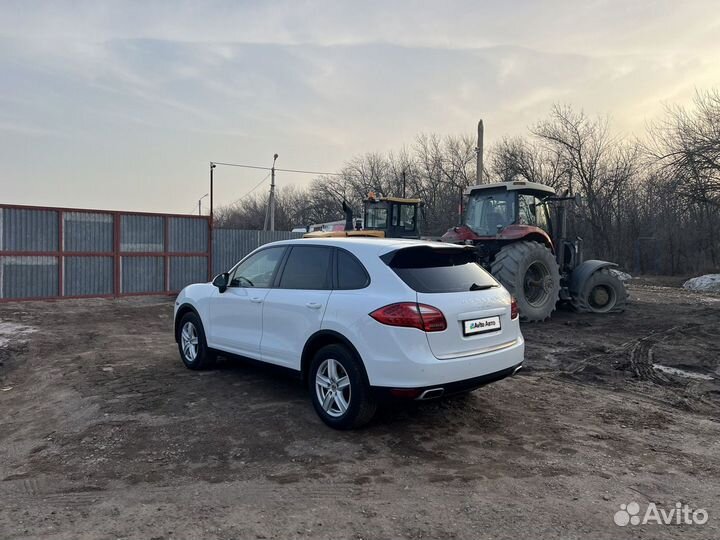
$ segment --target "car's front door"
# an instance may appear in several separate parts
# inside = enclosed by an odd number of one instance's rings
[[[263,304],[270,289],[277,270],[286,248],[281,245],[260,250],[243,261],[230,272],[228,288],[223,292],[216,291],[210,302],[210,323],[207,335],[210,347],[260,360],[260,345],[262,333],[262,318]]]
[[[262,360],[299,370],[301,366],[301,356],[304,345],[312,334],[320,330],[323,316],[330,296],[332,285],[332,276],[331,272],[333,252],[332,248],[324,246],[300,246],[295,245],[291,249],[281,274],[278,285],[269,292],[265,299],[263,311],[263,332],[261,346]]]

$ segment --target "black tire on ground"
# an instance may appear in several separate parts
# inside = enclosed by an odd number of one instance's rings
[[[215,364],[216,358],[216,352],[208,348],[202,324],[199,317],[194,312],[189,312],[182,317],[179,327],[178,342],[179,353],[183,362],[187,368],[194,370],[201,370],[210,368]],[[188,347],[188,337],[190,342]]]
[[[576,312],[608,313],[624,312],[627,300],[627,292],[622,281],[615,276],[606,268],[602,268],[592,274],[586,282],[581,285],[581,289],[576,296],[572,296],[572,305]]]
[[[557,264],[552,251],[542,244],[532,241],[524,241],[506,245],[499,251],[491,265],[491,272],[516,299],[521,319],[525,321],[541,321],[547,319],[554,310],[559,299],[560,283],[560,276]]]
[[[321,348],[314,356],[308,375],[308,384],[313,405],[318,415],[327,425],[335,429],[345,430],[361,427],[371,420],[377,409],[377,403],[370,388],[361,362],[352,352],[342,345],[332,344]],[[323,384],[329,383],[327,388],[318,386],[318,372],[320,372]],[[349,386],[342,386],[348,381]],[[344,403],[346,410],[342,411]],[[324,401],[328,410],[323,405]]]

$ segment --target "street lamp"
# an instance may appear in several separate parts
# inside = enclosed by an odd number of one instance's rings
[[[201,201],[205,198],[209,196],[209,193],[207,193],[204,195],[199,199],[198,200],[198,215],[202,215],[201,208]]]

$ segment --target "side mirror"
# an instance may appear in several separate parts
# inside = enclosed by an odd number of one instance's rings
[[[229,274],[228,272],[217,275],[213,280],[212,283],[215,287],[217,287],[220,293],[224,293],[228,286]]]

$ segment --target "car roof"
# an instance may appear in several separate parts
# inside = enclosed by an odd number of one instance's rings
[[[362,237],[327,237],[323,238],[308,238],[285,240],[271,243],[271,245],[313,245],[338,247],[346,249],[354,253],[375,254],[383,254],[393,250],[417,246],[426,246],[436,248],[457,248],[457,245],[453,244],[431,241],[412,239],[384,238]]]

